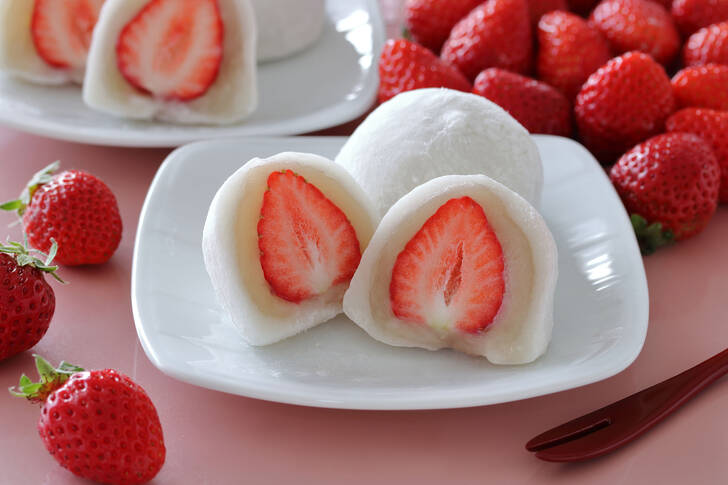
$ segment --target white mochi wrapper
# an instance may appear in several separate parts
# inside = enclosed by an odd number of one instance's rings
[[[84,69],[72,68],[65,69],[52,66],[44,61],[38,54],[32,38],[31,27],[32,16],[35,4],[35,0],[0,0],[0,70],[19,78],[33,83],[51,85],[58,85],[70,82],[82,83],[84,76]]]
[[[321,35],[323,29],[325,17],[325,0],[252,0],[258,28],[258,43],[257,56],[259,62],[271,61],[289,56],[310,47]]]
[[[224,24],[223,55],[219,72],[215,81],[202,96],[188,101],[175,101],[159,99],[138,90],[123,77],[117,66],[116,45],[121,31],[150,0],[105,0],[91,44],[83,91],[83,99],[90,108],[116,116],[135,119],[155,119],[177,123],[204,124],[228,124],[243,120],[256,109],[258,100],[257,83],[257,67],[255,58],[257,33],[253,9],[249,0],[217,0]]]
[[[272,172],[290,169],[314,185],[330,200],[345,213],[355,230],[363,252],[374,232],[376,224],[373,207],[349,173],[332,161],[316,155],[288,152],[265,159],[253,159],[228,178],[218,191],[210,207],[204,227],[202,245],[205,264],[219,301],[245,340],[252,345],[266,345],[279,341],[331,319],[342,311],[342,298],[347,285],[339,285],[323,295],[297,303],[289,302],[273,294],[264,276],[260,262],[257,228],[268,178]]]
[[[435,88],[410,91],[398,95],[381,105],[367,117],[348,140],[335,160],[349,170],[371,198],[382,215],[401,197],[420,184],[437,177],[447,175],[483,174],[493,178],[520,194],[535,206],[539,206],[543,182],[543,169],[537,147],[525,129],[503,109],[481,96],[452,90]]]
[[[343,305],[345,314],[375,339],[394,346],[419,347],[430,350],[453,348],[472,355],[483,356],[495,364],[521,364],[532,362],[544,353],[550,340],[553,324],[553,301],[557,277],[557,248],[544,219],[526,200],[503,185],[484,175],[455,175],[437,178],[418,187],[398,201],[384,216],[363,256],[360,264],[345,295]],[[445,332],[420,323],[407,322],[396,317],[392,311],[389,293],[392,272],[397,256],[426,221],[449,199],[469,196],[482,207],[503,249],[505,265],[505,292],[502,305],[492,323],[482,333],[472,334],[453,329]]]

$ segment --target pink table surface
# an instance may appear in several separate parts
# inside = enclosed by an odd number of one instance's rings
[[[130,273],[136,224],[148,185],[168,150],[115,149],[59,142],[0,128],[0,199],[13,198],[31,174],[52,160],[61,159],[66,167],[88,170],[106,181],[117,195],[125,227],[121,246],[111,261],[104,266],[61,270],[69,285],[56,285],[57,310],[49,332],[33,350],[56,362],[63,358],[90,368],[113,367],[131,376],[146,389],[157,406],[165,433],[168,460],[153,484],[313,483],[318,484],[435,483],[556,483],[603,484],[661,483],[728,484],[728,388],[724,378],[650,433],[621,451],[587,463],[564,465],[541,462],[522,449],[528,439],[547,428],[614,401],[675,374],[722,350],[728,343],[726,242],[728,238],[728,208],[722,207],[706,231],[698,237],[645,259],[650,291],[650,325],[644,349],[634,364],[617,376],[585,387],[513,403],[468,409],[409,412],[366,412],[317,409],[272,403],[210,391],[176,381],[159,372],[144,355],[135,332],[130,303]],[[0,363],[0,484],[86,484],[58,466],[45,450],[37,434],[38,407],[1,393],[16,383],[21,372],[34,373],[31,351]],[[387,5],[388,23],[393,27],[399,0],[381,1]],[[12,215],[0,215],[0,228],[12,221]],[[17,238],[17,228],[4,231]]]

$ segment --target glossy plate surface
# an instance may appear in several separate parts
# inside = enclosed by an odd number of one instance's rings
[[[169,147],[204,139],[258,135],[290,135],[310,132],[342,124],[363,114],[373,104],[378,86],[377,59],[384,37],[383,25],[376,0],[327,0],[327,20],[322,37],[309,49],[297,55],[259,66],[259,107],[251,117],[238,124],[222,126],[188,125],[127,120],[106,115],[87,108],[82,101],[80,86],[49,87],[30,84],[0,74],[0,122],[27,132],[64,140],[110,146]]]
[[[551,393],[591,383],[612,376],[627,367],[638,356],[646,336],[648,317],[648,293],[642,260],[627,216],[603,169],[581,145],[560,137],[535,136],[546,169],[542,210],[559,247],[559,279],[556,296],[554,336],[546,354],[531,365],[496,367],[485,360],[446,350],[436,352],[391,347],[371,339],[344,315],[297,336],[270,346],[257,348],[245,345],[217,303],[202,260],[201,234],[210,201],[223,181],[248,159],[289,150],[311,152],[334,158],[345,138],[260,138],[203,142],[183,147],[172,153],[157,173],[146,200],[137,233],[132,280],[132,302],[137,330],[142,344],[151,361],[166,374],[189,383],[226,392],[275,401],[313,406],[359,409],[425,409],[462,407],[499,403]]]

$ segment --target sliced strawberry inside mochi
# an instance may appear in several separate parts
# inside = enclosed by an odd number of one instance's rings
[[[117,42],[116,48],[118,68],[126,80],[138,89],[164,99],[191,100],[203,95],[217,78],[222,60],[224,27],[217,0],[152,0],[123,28]]]
[[[264,194],[259,222],[257,226],[260,261],[265,278],[274,294],[285,300],[296,303],[324,294],[332,287],[350,281],[361,259],[361,250],[355,229],[342,210],[329,200],[318,188],[290,170],[272,172],[267,179],[268,189]]]
[[[35,0],[31,23],[31,31],[33,43],[39,56],[51,66],[59,68],[81,68],[85,66],[92,35],[95,26],[104,0]]]
[[[430,217],[399,254],[394,264],[390,286],[390,296],[392,311],[400,319],[416,323],[426,324],[436,329],[449,330],[456,328],[467,333],[479,333],[486,329],[493,321],[501,306],[505,291],[503,251],[482,207],[468,196],[449,200]]]

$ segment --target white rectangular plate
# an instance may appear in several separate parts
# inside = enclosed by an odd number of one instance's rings
[[[560,137],[535,136],[546,169],[542,211],[556,239],[559,251],[559,277],[555,305],[554,337],[545,356],[525,366],[494,366],[487,361],[448,350],[433,352],[427,350],[389,347],[370,338],[344,315],[304,333],[268,347],[252,347],[244,343],[217,302],[204,267],[201,249],[201,234],[209,204],[222,182],[248,159],[290,150],[316,153],[333,159],[346,139],[342,138],[298,138],[223,140],[198,143],[178,149],[163,163],[149,191],[140,219],[134,256],[132,298],[136,327],[142,344],[151,361],[166,374],[195,385],[261,399],[314,406],[359,409],[421,409],[461,407],[499,403],[546,394],[595,382],[620,372],[637,357],[645,340],[648,318],[648,293],[642,260],[626,213],[602,168],[580,144]]]
[[[321,39],[309,49],[292,57],[259,65],[259,107],[251,117],[238,124],[222,126],[186,125],[128,120],[113,117],[92,110],[84,105],[79,86],[50,87],[30,84],[0,74],[0,122],[27,132],[64,140],[110,146],[169,147],[204,139],[258,135],[290,135],[310,132],[342,124],[363,114],[372,104],[376,96],[378,84],[378,56],[384,40],[384,31],[377,0],[327,0],[327,19]]]

